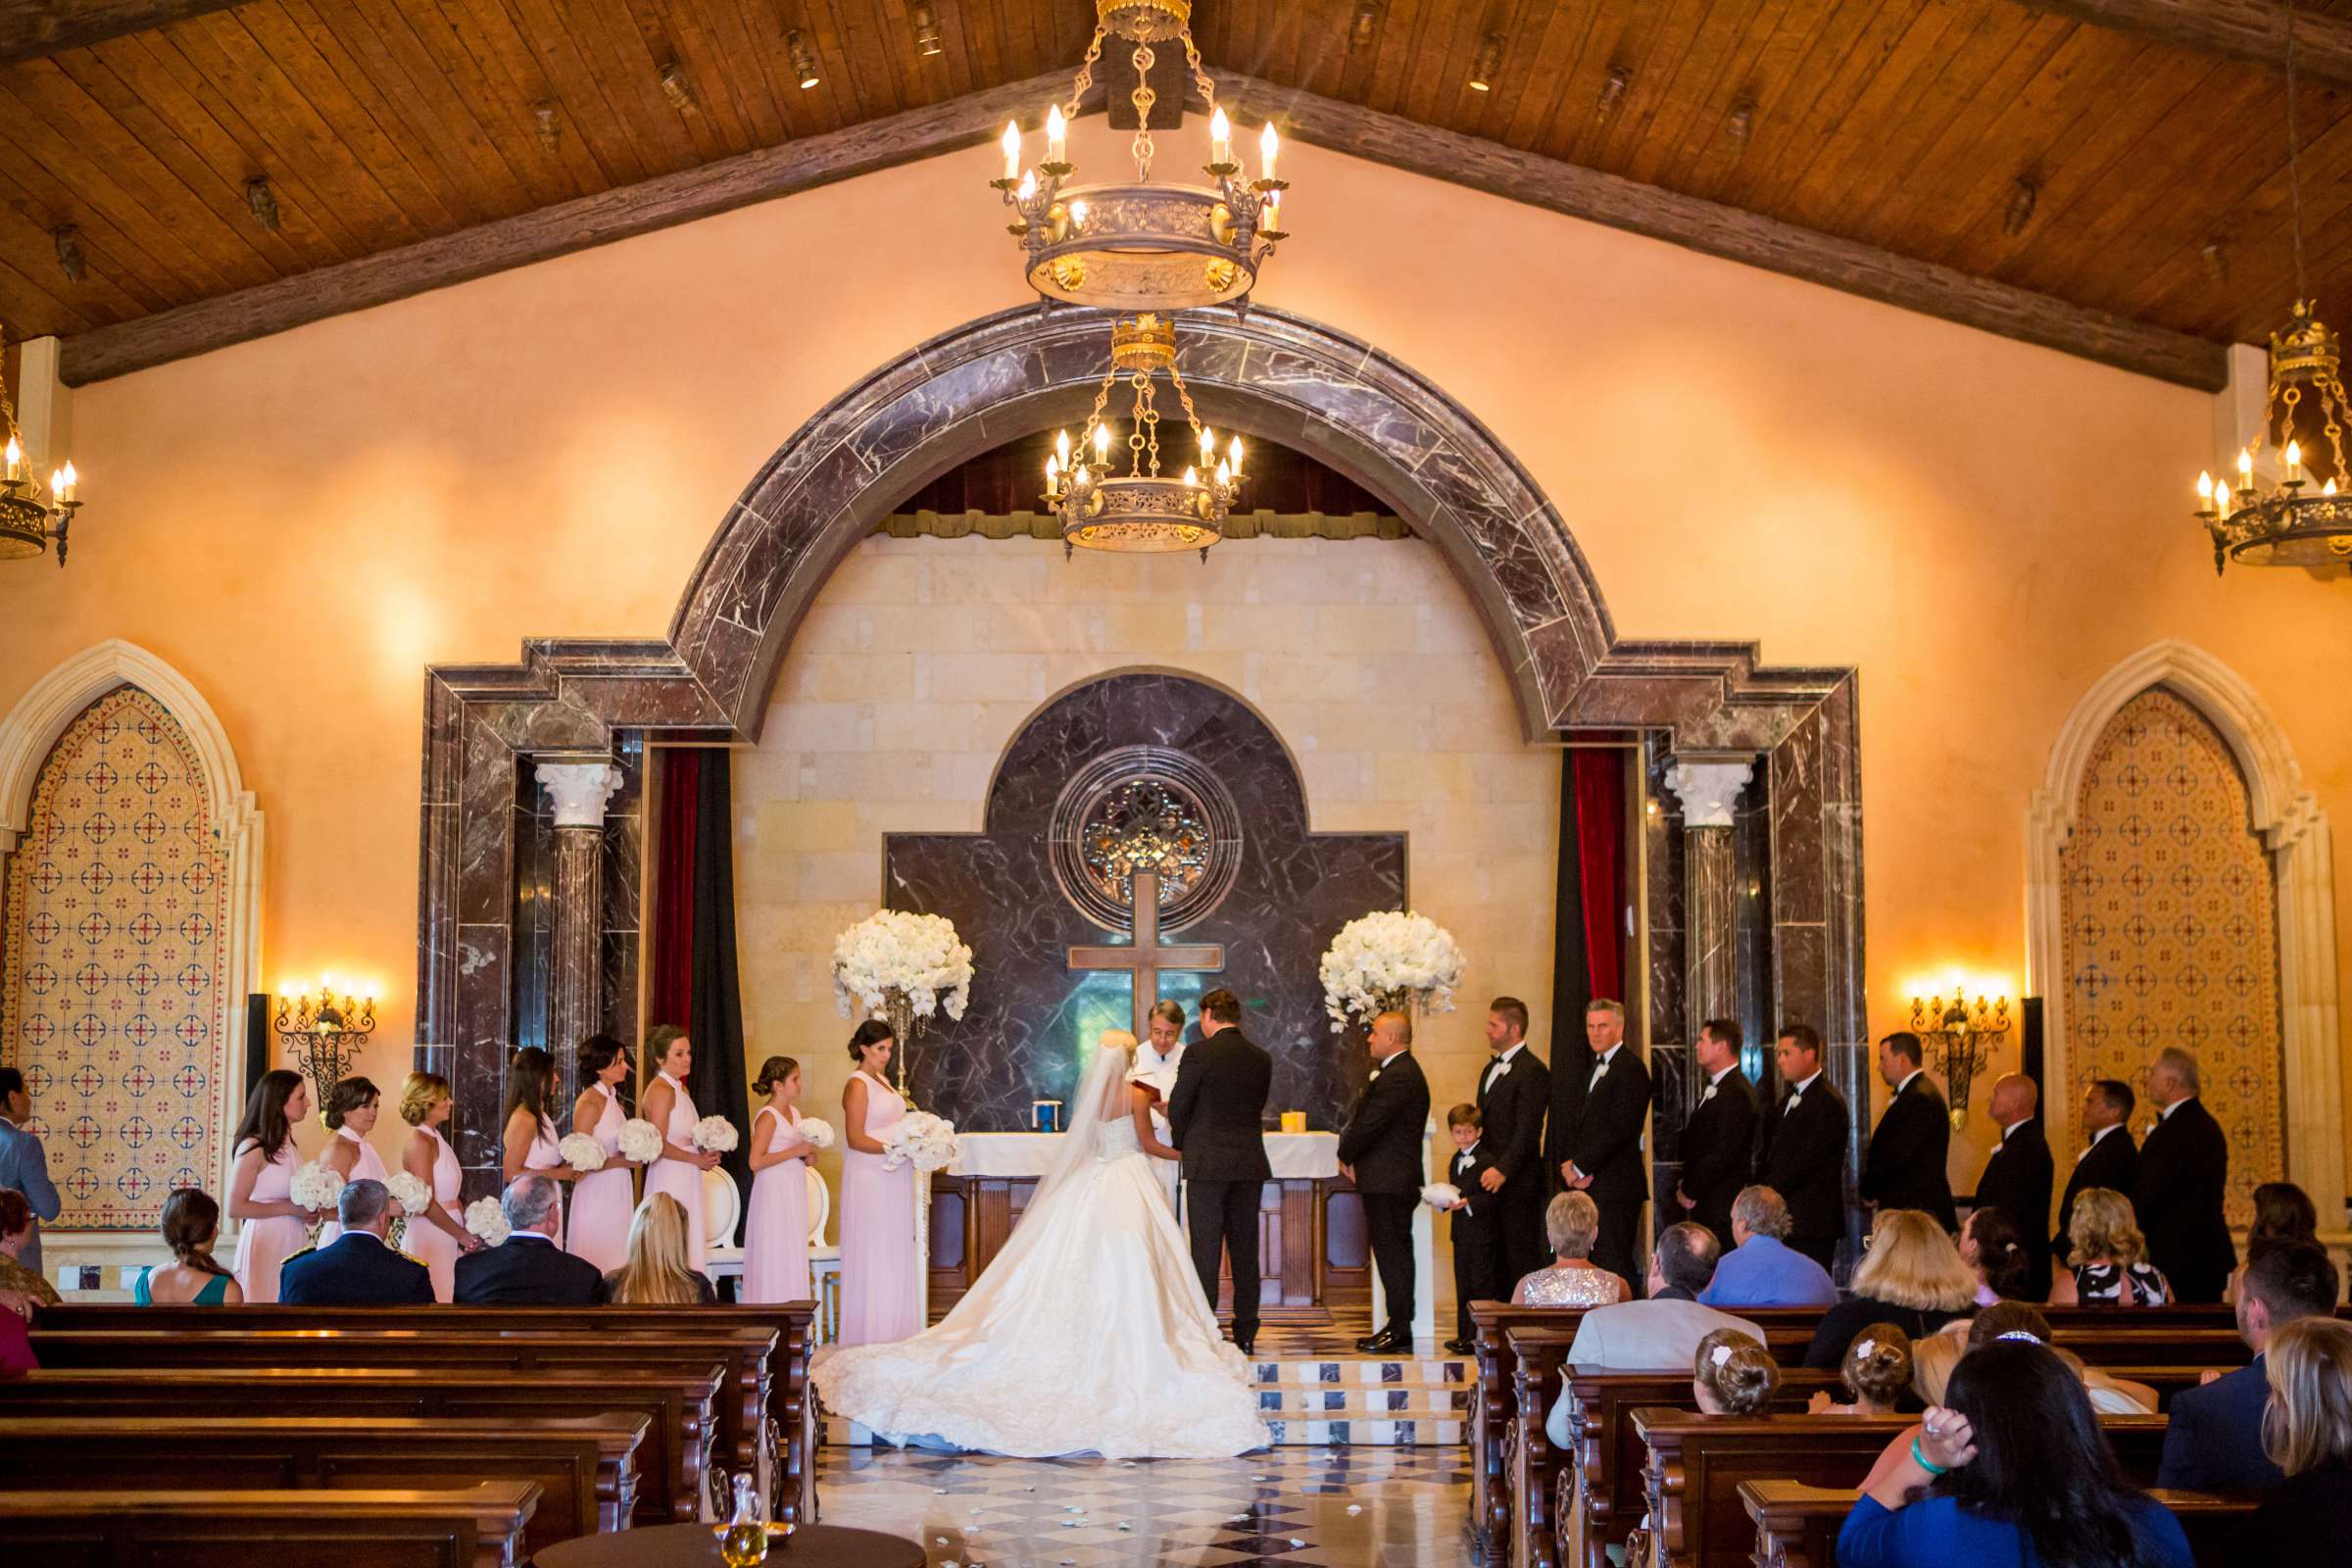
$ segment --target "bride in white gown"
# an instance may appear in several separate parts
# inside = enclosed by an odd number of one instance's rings
[[[810,1374],[827,1407],[899,1444],[919,1437],[961,1448],[1028,1458],[1093,1452],[1108,1457],[1226,1457],[1266,1446],[1245,1356],[1223,1338],[1138,1134],[1148,1098],[1129,1089],[1130,1036],[1106,1036],[1073,1101],[1072,1124],[1053,1166],[1001,1252],[942,1322],[907,1341],[844,1348],[818,1358]]]

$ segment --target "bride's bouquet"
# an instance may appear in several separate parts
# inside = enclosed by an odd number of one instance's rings
[[[468,1204],[465,1211],[464,1222],[466,1230],[491,1247],[502,1246],[512,1232],[498,1200],[493,1198],[481,1198]]]
[[[896,1169],[907,1164],[926,1174],[942,1169],[956,1158],[960,1151],[955,1124],[932,1113],[916,1111],[906,1114],[881,1137],[887,1151],[883,1168]]]
[[[389,1245],[397,1250],[403,1246],[408,1219],[424,1212],[432,1202],[432,1190],[425,1181],[405,1169],[388,1175],[385,1184],[391,1198],[400,1209],[391,1226]]]
[[[649,1164],[661,1155],[664,1140],[661,1130],[645,1118],[630,1118],[623,1123],[617,1138],[618,1151],[623,1157],[639,1164]]]
[[[897,1015],[902,1007],[909,1018],[928,1018],[943,1009],[952,1020],[963,1017],[973,971],[971,949],[960,941],[954,923],[943,916],[885,909],[842,931],[834,949],[832,970],[838,1009],[844,1018],[887,1013],[904,1029]]]
[[[831,1125],[823,1119],[814,1117],[802,1117],[795,1130],[802,1139],[814,1149],[821,1150],[833,1148],[837,1135]]]
[[[299,1167],[289,1183],[289,1200],[312,1213],[308,1223],[308,1240],[310,1245],[317,1246],[329,1215],[336,1210],[339,1198],[346,1182],[343,1176],[321,1160],[312,1160]]]
[[[602,1145],[594,1136],[576,1132],[560,1139],[558,1146],[559,1155],[573,1169],[583,1173],[590,1173],[601,1169],[608,1160]]]
[[[697,1149],[707,1152],[726,1152],[737,1149],[740,1139],[739,1131],[724,1116],[710,1115],[700,1119],[693,1130],[692,1141]]]
[[[1343,1032],[1351,1020],[1367,1024],[1383,1011],[1453,1011],[1453,992],[1460,983],[1465,959],[1450,934],[1432,920],[1408,911],[1383,911],[1362,916],[1344,927],[1322,959],[1319,970],[1333,1032]]]

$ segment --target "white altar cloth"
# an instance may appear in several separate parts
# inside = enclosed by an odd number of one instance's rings
[[[1051,1164],[1062,1139],[1061,1133],[958,1133],[959,1155],[946,1169],[949,1174],[966,1177],[1020,1178],[1042,1176]],[[1337,1156],[1338,1133],[1312,1131],[1300,1134],[1266,1133],[1264,1139],[1274,1179],[1333,1179],[1339,1175]]]

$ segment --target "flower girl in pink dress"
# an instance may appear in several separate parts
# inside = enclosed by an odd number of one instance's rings
[[[584,1086],[572,1112],[572,1133],[595,1138],[605,1152],[605,1165],[580,1177],[575,1186],[564,1250],[595,1264],[602,1273],[617,1270],[627,1261],[628,1235],[636,1204],[633,1171],[638,1167],[619,1152],[618,1137],[626,1116],[617,1099],[618,1086],[633,1068],[625,1047],[612,1036],[599,1034],[581,1043],[577,1070]]]
[[[662,1152],[647,1169],[646,1193],[666,1192],[680,1202],[688,1217],[689,1267],[699,1273],[707,1263],[702,1174],[721,1161],[718,1153],[698,1150],[691,1140],[700,1115],[684,1081],[692,1067],[692,1043],[683,1030],[673,1025],[660,1025],[650,1032],[647,1045],[649,1059],[658,1070],[655,1079],[644,1088],[640,1113],[664,1135]]]
[[[801,1090],[801,1070],[795,1058],[778,1055],[766,1058],[753,1087],[769,1099],[754,1117],[751,1130],[749,1159],[756,1174],[749,1202],[741,1300],[747,1303],[775,1303],[809,1299],[807,1158],[815,1151],[801,1134],[797,1102]]]
[[[858,1065],[844,1089],[844,1169],[842,1190],[840,1344],[848,1346],[896,1342],[913,1336],[921,1327],[916,1315],[914,1212],[916,1172],[909,1162],[886,1169],[887,1149],[881,1139],[906,1113],[906,1102],[890,1087],[885,1076],[896,1041],[890,1025],[877,1019],[860,1023],[848,1048]]]

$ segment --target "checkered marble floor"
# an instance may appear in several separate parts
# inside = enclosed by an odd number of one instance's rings
[[[1284,1448],[1228,1460],[1032,1460],[843,1447],[820,1449],[817,1477],[823,1521],[921,1539],[932,1568],[1229,1568],[1235,1565],[1280,1565],[1284,1568],[1467,1568],[1479,1562],[1469,1539],[1469,1477],[1464,1446],[1394,1448]]]

